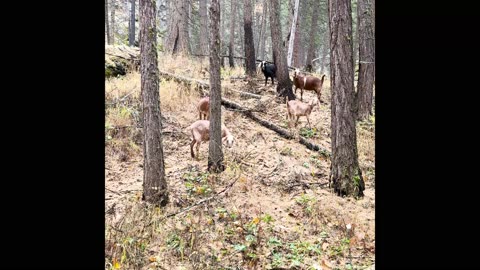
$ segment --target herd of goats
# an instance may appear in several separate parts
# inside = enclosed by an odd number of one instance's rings
[[[291,121],[296,117],[295,127],[296,127],[300,116],[305,116],[309,126],[311,128],[309,117],[313,109],[316,105],[320,106],[320,97],[325,75],[322,76],[321,79],[313,76],[299,75],[299,69],[295,69],[293,78],[293,82],[295,86],[295,95],[299,87],[301,91],[301,101],[295,100],[287,100],[286,104],[287,110],[287,118],[289,121],[289,126],[291,126]],[[191,157],[195,158],[193,147],[196,145],[197,158],[198,160],[200,144],[203,142],[209,141],[209,111],[210,105],[208,96],[207,96],[200,99],[197,106],[200,120],[198,120],[192,124],[189,128],[191,130],[192,140],[190,144],[191,153]],[[273,86],[276,75],[276,68],[274,64],[268,64],[263,60],[260,65],[261,70],[265,77],[265,87],[267,84],[268,78],[271,78]],[[222,141],[226,143],[229,148],[233,146],[234,137],[228,129],[222,123],[221,133]],[[303,90],[314,90],[317,96],[308,103],[303,103]]]

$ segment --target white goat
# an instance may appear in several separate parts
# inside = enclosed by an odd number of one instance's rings
[[[192,137],[192,142],[190,143],[191,153],[191,157],[195,159],[193,148],[196,143],[197,160],[199,155],[199,149],[202,142],[209,141],[210,138],[209,133],[209,127],[210,123],[209,120],[198,120],[190,126]],[[226,141],[229,148],[233,146],[234,137],[226,127],[222,125],[221,133],[222,141]]]
[[[310,122],[309,121],[309,117],[313,109],[316,105],[319,105],[319,101],[317,97],[313,98],[309,103],[305,103],[297,100],[291,100],[286,102],[287,110],[287,120],[289,120],[289,124],[291,127],[291,121],[295,116],[296,118],[295,127],[297,126],[298,122],[300,116],[306,116],[309,127],[311,128]]]

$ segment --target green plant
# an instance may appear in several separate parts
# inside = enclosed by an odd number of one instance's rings
[[[290,147],[286,147],[284,148],[280,151],[281,156],[282,155],[287,156],[291,156],[292,154],[292,149]]]
[[[313,200],[313,198],[308,196],[309,195],[303,194],[301,195],[295,199],[297,203],[303,206],[308,204],[309,202]]]
[[[272,253],[272,260],[271,264],[270,264],[272,268],[278,268],[284,264],[284,259],[281,253]]]
[[[300,135],[307,138],[316,137],[318,137],[319,132],[318,131],[316,128],[312,128],[312,129],[304,127],[303,126],[300,130]]]
[[[274,221],[271,215],[267,214],[266,214],[262,217],[262,221],[268,224]]]

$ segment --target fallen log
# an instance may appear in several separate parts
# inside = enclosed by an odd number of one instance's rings
[[[189,78],[171,73],[165,71],[159,70],[159,74],[165,77],[166,78],[171,79],[177,82],[182,83],[186,83],[190,85],[194,84],[198,86],[196,89],[200,91],[200,93],[204,95],[208,94],[208,91],[205,91],[205,89],[209,89],[209,84],[203,81],[198,80]],[[235,90],[232,89],[227,87],[222,87],[223,89],[227,91],[239,93],[241,97],[248,97],[252,98],[261,99],[262,97],[261,95]]]
[[[263,126],[276,132],[283,137],[287,139],[295,139],[295,136],[287,130],[276,125],[255,115],[252,110],[246,109],[241,106],[241,105],[234,102],[222,99],[221,104],[227,108],[231,108],[235,109]],[[328,157],[330,156],[330,152],[328,150],[324,149],[319,146],[312,143],[300,136],[298,142],[306,147],[311,150],[320,152],[324,155]]]
[[[224,107],[234,109],[250,118],[263,126],[276,132],[283,137],[287,139],[295,139],[295,136],[287,130],[280,127],[266,120],[260,118],[253,114],[254,110],[246,108],[239,104],[229,100],[222,98],[221,103]],[[160,70],[159,73],[167,78],[172,79],[178,82],[191,84],[194,83],[202,87],[198,89],[200,90],[203,95],[209,94],[205,89],[209,88],[209,84],[201,81],[181,76]],[[312,143],[300,136],[298,142],[305,146],[309,149],[314,151],[318,151],[325,156],[328,157],[330,156],[330,152],[328,150],[324,149],[319,146]],[[237,91],[246,94],[253,95],[253,94],[245,92]]]
[[[246,108],[239,104],[229,100],[222,98],[222,105],[227,108],[235,109],[239,112],[244,114],[251,119],[263,126],[276,132],[286,139],[295,139],[295,136],[287,130],[280,127],[253,114],[254,110]],[[181,83],[196,84],[201,87],[197,89],[204,95],[209,93],[205,89],[210,88],[210,85],[204,82],[197,80],[181,76],[168,72],[159,70],[159,73],[165,77]],[[321,148],[321,147],[310,142],[301,136],[298,141],[301,144],[305,145],[308,149],[319,152],[328,158],[330,156],[330,152],[328,150]],[[230,91],[234,91],[253,96],[257,96],[260,98],[261,96],[252,94],[247,92],[243,92],[230,89]]]
[[[119,75],[126,75],[127,72],[134,70],[138,68],[140,64],[140,56],[139,49],[134,47],[130,47],[123,45],[105,45],[105,78],[115,77]]]

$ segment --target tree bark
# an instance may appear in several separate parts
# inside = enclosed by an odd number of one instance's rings
[[[234,48],[235,26],[236,10],[237,4],[237,0],[231,0],[231,9],[230,16],[231,14],[230,26],[230,30],[229,49],[229,65],[232,69],[234,66],[234,57],[233,59],[234,53]]]
[[[274,60],[276,67],[277,89],[277,95],[287,97],[289,101],[295,99],[295,96],[292,90],[292,82],[290,79],[288,71],[287,59],[283,44],[282,43],[282,35],[280,25],[280,16],[279,18],[280,6],[278,0],[270,0],[270,24],[272,41],[272,45],[274,53]]]
[[[288,47],[287,62],[288,66],[291,66],[292,64],[294,44],[295,39],[296,35],[297,20],[298,16],[299,4],[299,0],[295,0],[294,14],[291,26],[290,34],[290,38],[288,42]]]
[[[358,0],[357,8],[358,14],[357,13],[359,40],[359,70],[357,88],[357,96],[358,106],[357,119],[362,120],[366,119],[372,114],[373,96],[374,72],[374,42],[373,23],[374,19],[373,15],[372,0]]]
[[[313,70],[313,65],[312,61],[314,58],[314,56],[316,45],[315,43],[316,33],[318,33],[318,20],[319,14],[320,12],[314,10],[312,15],[311,26],[311,32],[309,35],[309,42],[307,55],[306,66],[311,65],[311,66]]]
[[[111,37],[109,21],[108,10],[108,0],[105,0],[105,20],[106,30],[107,40],[107,44],[110,45],[112,44]]]
[[[267,6],[267,2],[268,1],[264,0],[263,4],[262,17],[262,23],[261,34],[259,42],[258,41],[259,47],[259,52],[258,54],[260,59],[264,60],[265,54],[265,46],[267,37],[266,33],[266,29],[267,19],[266,21],[268,7]]]
[[[362,197],[365,186],[361,171],[359,167],[358,158],[354,106],[355,96],[354,83],[352,29],[351,0],[329,0],[330,45],[332,49],[330,53],[331,89],[332,89],[331,108],[331,137],[332,153],[331,174],[330,179],[333,184],[335,193],[340,196],[347,196]]]
[[[155,0],[140,0],[141,39],[140,43],[141,65],[141,85],[143,100],[144,140],[144,172],[143,197],[146,201],[157,205],[164,206],[168,203],[168,196],[167,183],[165,177],[165,169],[163,155],[162,136],[161,132],[162,128],[159,94],[159,78],[156,42],[156,9]]]
[[[115,16],[116,4],[116,0],[111,0],[111,22],[110,26],[111,30],[111,44],[115,44]]]
[[[237,9],[238,23],[238,33],[240,49],[240,55],[245,55],[244,42],[244,30],[243,32],[244,27],[242,26],[241,22],[243,19],[243,13],[244,13],[242,9],[244,9],[239,5],[244,2],[242,1],[240,1],[236,4],[238,4]]]
[[[294,46],[293,55],[293,66],[298,67],[303,67],[305,63],[305,56],[304,52],[306,46],[303,44],[307,44],[304,37],[303,33],[306,27],[307,9],[307,4],[306,0],[301,0],[299,6],[298,15],[299,13],[301,17],[297,19],[297,24],[295,34]],[[315,33],[310,30],[307,32],[315,36]],[[312,10],[313,12],[318,13],[316,10]]]
[[[188,5],[187,0],[177,0],[175,1],[170,1],[170,20],[168,32],[167,37],[165,40],[165,50],[173,54],[190,54],[187,17],[188,15]]]
[[[244,38],[245,42],[246,72],[247,75],[253,77],[256,75],[256,70],[255,59],[256,61],[255,53],[255,49],[253,33],[252,26],[252,7],[251,0],[244,0],[244,32],[245,36]]]
[[[129,29],[129,46],[134,46],[135,40],[135,4],[135,0],[131,0],[130,20]]]
[[[207,4],[207,0],[199,0],[199,5],[200,25],[200,45],[201,53],[203,54],[207,54],[208,52],[208,39],[207,41],[208,35],[208,23]]]
[[[220,65],[220,39],[219,35],[220,13],[220,6],[218,0],[211,0],[210,12],[211,16],[210,21],[210,87],[210,119],[209,134],[210,138],[209,142],[208,171],[215,172],[221,172],[225,170],[225,166],[223,163],[223,159],[221,129],[221,98]]]
[[[326,65],[326,59],[329,54],[330,48],[330,27],[328,21],[327,24],[327,28],[325,34],[325,39],[323,43],[324,45],[322,50],[322,54],[321,65],[320,73],[324,74]]]

